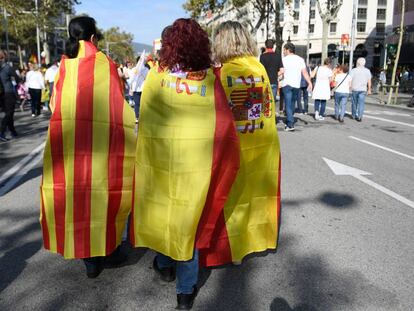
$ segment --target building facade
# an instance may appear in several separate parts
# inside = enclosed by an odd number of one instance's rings
[[[352,0],[344,0],[336,18],[329,25],[327,47],[322,47],[323,24],[318,9],[316,1],[320,1],[322,9],[326,8],[326,0],[293,0],[289,6],[284,0],[271,0],[274,7],[275,1],[279,1],[280,11],[279,19],[280,25],[283,29],[283,42],[290,41],[296,45],[301,56],[306,57],[308,45],[309,46],[310,62],[320,62],[322,48],[326,48],[331,56],[337,58],[338,62],[347,61],[350,49],[349,42],[347,46],[341,46],[341,35],[351,35],[352,15],[353,15]],[[382,67],[384,63],[385,46],[384,41],[388,33],[392,32],[394,0],[358,0],[358,8],[355,56],[366,56],[368,67]],[[234,8],[228,0],[219,12],[213,14],[206,12],[201,17],[199,22],[211,28],[223,21],[228,20],[250,21],[251,26],[260,18],[251,3],[240,9]],[[275,19],[273,11],[268,22],[265,18],[255,34],[256,39],[259,47],[264,46],[264,41],[268,38],[274,38],[274,23]]]
[[[404,30],[403,43],[401,49],[399,64],[404,65],[409,65],[412,67],[414,67],[414,9],[414,0],[406,0],[404,19]],[[400,0],[395,0],[394,12],[393,19],[393,27],[395,34],[389,37],[389,44],[397,44],[398,38],[397,30],[400,26],[401,20],[401,4]]]

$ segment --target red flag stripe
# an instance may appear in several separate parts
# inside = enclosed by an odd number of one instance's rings
[[[125,137],[123,125],[123,117],[124,101],[120,86],[120,82],[115,64],[108,60],[110,69],[110,99],[109,103],[110,107],[110,133],[108,167],[108,176],[109,183],[108,188],[109,192],[107,222],[107,227],[106,250],[107,254],[111,253],[116,248],[116,216],[119,210],[122,198],[123,178],[123,164]]]
[[[79,59],[78,71],[77,94],[82,94],[82,97],[77,97],[76,101],[75,134],[74,173],[74,185],[76,185],[73,195],[73,212],[74,234],[75,258],[86,258],[90,257],[90,232],[91,210],[91,190],[92,168],[92,154],[93,122],[93,102],[94,78],[95,56]]]
[[[135,228],[134,221],[135,202],[135,170],[134,170],[132,191],[132,206],[129,218],[129,243],[130,241],[131,245],[135,245],[135,233],[134,226]]]
[[[44,244],[44,246],[46,249],[50,249],[50,242],[49,231],[46,219],[46,214],[45,210],[43,194],[43,190],[41,188],[41,214],[42,212],[41,219],[41,226]],[[42,177],[42,183],[40,184],[43,184],[43,179]]]
[[[55,225],[57,245],[57,252],[63,255],[64,253],[65,239],[65,224],[66,202],[66,188],[64,164],[63,145],[62,120],[61,110],[62,98],[62,89],[65,78],[65,61],[62,59],[59,77],[54,94],[55,98],[55,110],[51,118],[49,131],[50,135],[50,141],[52,153],[53,175],[53,181],[54,187],[53,191],[54,199],[54,205]]]
[[[231,251],[226,229],[223,209],[233,183],[236,177],[239,166],[240,148],[237,133],[234,124],[232,114],[227,104],[227,99],[223,88],[220,82],[220,72],[216,72],[216,76],[214,88],[215,94],[216,125],[213,152],[212,172],[210,186],[202,216],[200,220],[196,240],[196,247],[200,249],[210,248],[200,253],[201,258],[201,262],[207,265],[214,265],[218,261],[213,258],[220,255],[221,259],[231,263]],[[210,245],[213,237],[216,245]],[[231,136],[230,140],[225,138]]]

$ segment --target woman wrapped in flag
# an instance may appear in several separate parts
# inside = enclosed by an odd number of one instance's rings
[[[123,230],[132,205],[133,195],[134,156],[136,139],[134,130],[135,122],[134,112],[124,100],[122,89],[115,64],[96,47],[99,36],[94,19],[86,16],[72,18],[69,25],[69,41],[56,78],[50,105],[53,113],[50,122],[44,154],[43,176],[41,187],[41,210],[40,219],[43,235],[44,247],[52,252],[61,254],[67,259],[83,259],[88,277],[97,277],[105,264],[118,264],[126,258],[119,250]]]
[[[158,252],[153,263],[154,269],[163,281],[173,281],[176,276],[177,309],[191,309],[197,291],[196,287],[198,275],[198,250],[209,246],[216,224],[221,221],[223,207],[237,172],[239,164],[239,144],[233,118],[220,80],[211,69],[210,46],[208,35],[193,19],[178,19],[172,26],[167,28],[163,33],[159,67],[153,68],[148,75],[142,95],[136,157],[136,169],[135,202],[132,214],[133,224],[130,240],[136,247],[148,247]]]
[[[233,21],[226,21],[216,29],[215,39],[213,43],[213,52],[216,63],[223,64],[219,70],[222,83],[235,120],[241,149],[240,168],[224,208],[224,221],[217,225],[214,238],[209,247],[200,251],[200,262],[204,265],[219,265],[230,262],[239,263],[247,254],[276,248],[280,223],[280,148],[275,119],[275,104],[268,76],[264,68],[257,59],[257,46],[250,34],[240,23]]]

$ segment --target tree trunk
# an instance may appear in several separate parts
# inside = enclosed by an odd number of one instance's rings
[[[325,60],[328,56],[328,49],[327,42],[328,38],[329,22],[330,24],[329,20],[325,19],[322,19],[322,23],[323,27],[322,32],[322,49],[321,64],[323,64],[324,58]]]
[[[19,60],[20,68],[24,68],[22,53],[21,47],[19,43],[18,46],[17,44],[18,50]]]
[[[282,36],[283,32],[283,28],[280,24],[280,4],[278,0],[275,0],[275,5],[274,3],[275,11],[275,23],[274,27],[275,35],[275,43],[276,49],[277,51],[281,51],[283,43],[283,39]]]
[[[393,94],[393,87],[395,83],[395,78],[399,60],[401,49],[404,31],[404,24],[405,4],[405,0],[400,0],[401,8],[401,17],[400,30],[398,46],[392,74],[391,81],[391,85],[388,96],[387,104],[391,104],[391,102]]]

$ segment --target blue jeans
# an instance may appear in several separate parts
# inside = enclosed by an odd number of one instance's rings
[[[366,91],[352,91],[352,117],[362,119],[363,116],[365,103]]]
[[[177,294],[190,294],[193,292],[193,288],[197,283],[198,279],[199,265],[199,254],[198,250],[194,250],[194,254],[192,259],[188,261],[176,261],[162,254],[158,253],[157,256],[157,263],[159,268],[168,268],[176,265],[176,277],[177,278],[176,285],[176,290]]]
[[[287,116],[286,121],[286,125],[290,128],[294,127],[294,109],[295,103],[298,95],[299,88],[294,88],[288,85],[284,87],[283,86],[283,91],[285,106],[286,114]]]
[[[343,119],[345,114],[346,109],[346,105],[348,100],[349,93],[345,93],[335,92],[335,97],[334,95],[335,103],[335,116],[338,118]]]
[[[139,117],[139,114],[140,104],[142,92],[133,92],[134,107],[136,119],[140,118]]]
[[[274,100],[276,103],[276,98],[277,94],[278,84],[271,84],[271,87],[273,95]]]
[[[315,99],[314,108],[315,108],[315,112],[318,111],[320,116],[324,117],[326,106],[326,100],[323,100]]]
[[[300,113],[308,112],[308,94],[307,87],[302,87],[298,90],[297,101],[297,111]],[[301,101],[301,100],[303,96],[304,105],[304,109],[302,109],[302,106]]]

